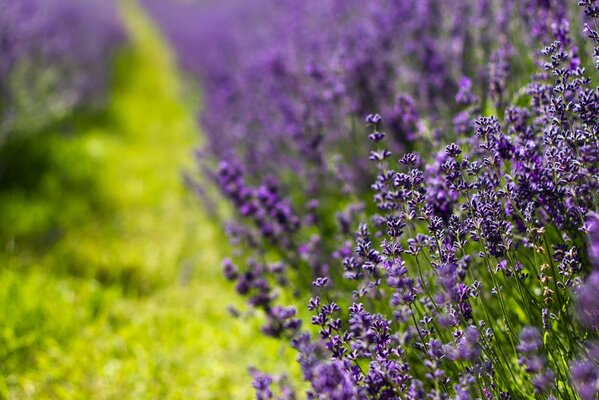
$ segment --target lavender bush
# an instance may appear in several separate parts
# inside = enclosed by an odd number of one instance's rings
[[[2,56],[0,60],[0,134],[4,139],[9,132],[36,130],[53,121],[64,116],[77,107],[93,107],[102,103],[107,87],[107,81],[111,68],[111,55],[114,49],[124,39],[124,31],[117,13],[115,1],[91,0],[86,1],[68,0],[8,0],[0,3],[0,43]]]
[[[596,399],[599,392],[599,205],[598,78],[599,10],[595,0],[567,2],[545,0],[465,1],[374,1],[264,2],[236,7],[231,3],[215,8],[187,6],[184,15],[206,23],[192,35],[176,29],[177,9],[161,10],[158,2],[146,2],[175,45],[187,70],[203,80],[206,105],[201,119],[209,140],[199,155],[199,163],[237,212],[227,227],[235,252],[224,263],[225,275],[266,319],[263,333],[286,340],[296,349],[304,380],[309,383],[308,399]],[[296,398],[288,379],[252,370],[257,399]]]

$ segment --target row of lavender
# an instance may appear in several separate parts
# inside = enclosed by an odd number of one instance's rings
[[[73,109],[81,107],[95,107],[104,101],[111,69],[111,56],[114,50],[124,40],[124,30],[116,9],[116,3],[111,0],[10,0],[0,2],[0,138],[4,141],[10,132],[36,130],[69,114]]]
[[[381,0],[365,2],[351,0],[226,2],[178,5],[146,0],[146,5],[170,37],[187,70],[202,79],[205,103],[201,119],[209,142],[199,153],[199,163],[237,211],[234,220],[226,225],[235,253],[225,263],[225,277],[236,282],[237,291],[265,315],[264,333],[288,341],[298,351],[303,377],[309,383],[308,398],[331,399],[510,399],[523,398],[596,399],[599,389],[599,198],[598,81],[599,7],[594,0],[571,2],[544,0]],[[257,399],[295,398],[294,390],[283,376],[273,377],[254,370]]]

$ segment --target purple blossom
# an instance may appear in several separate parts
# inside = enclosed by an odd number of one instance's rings
[[[577,307],[582,323],[595,330],[599,329],[599,270],[594,270],[579,289],[577,299]]]
[[[599,170],[597,131],[598,92],[587,61],[597,53],[595,0],[581,1],[582,21],[561,2],[549,0],[406,1],[361,3],[352,1],[260,2],[259,6],[223,4],[197,21],[207,21],[197,33],[208,40],[194,42],[177,29],[174,9],[162,14],[160,5],[148,0],[148,5],[175,45],[185,67],[204,81],[207,102],[202,119],[208,144],[200,163],[234,210],[233,224],[228,226],[235,253],[225,263],[225,275],[264,317],[263,333],[289,341],[297,351],[303,378],[310,386],[308,398],[411,399],[575,398],[595,395],[596,373],[589,361],[588,343],[597,337],[597,225]],[[271,379],[260,375],[255,386],[260,396],[273,396]],[[210,56],[200,60],[189,50],[197,47]],[[306,304],[310,315],[302,324],[302,313],[296,310]],[[573,29],[587,23],[584,33]]]
[[[596,399],[599,392],[599,368],[596,363],[589,359],[582,361],[575,361],[571,367],[571,373],[576,389],[582,400],[591,400]]]
[[[347,369],[343,362],[334,361],[333,362],[321,364],[316,367],[314,371],[314,378],[312,381],[313,392],[320,398],[325,398],[331,400],[344,400],[357,398],[356,390],[352,379],[352,375]]]
[[[594,265],[595,269],[599,269],[599,216],[596,214],[591,214],[587,220],[584,229],[587,233],[588,239],[588,250],[589,256]]]

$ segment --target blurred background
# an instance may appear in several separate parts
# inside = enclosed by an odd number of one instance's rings
[[[211,6],[199,2],[180,5],[176,15],[188,15],[185,24],[167,24],[173,10],[166,2],[126,0],[0,0],[0,398],[15,399],[158,399],[241,399],[253,397],[247,366],[257,362],[274,370],[294,368],[294,356],[283,344],[258,334],[260,321],[230,318],[229,306],[241,306],[231,284],[222,279],[220,263],[228,248],[211,208],[189,189],[186,177],[195,175],[194,151],[203,141],[197,118],[201,105],[201,91],[193,70],[196,60],[210,55],[210,42],[185,42],[186,34],[203,35],[203,21],[185,10]],[[227,2],[218,2],[218,10],[228,7]],[[172,29],[161,30],[157,22]]]

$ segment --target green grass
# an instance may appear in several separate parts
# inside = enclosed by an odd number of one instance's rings
[[[253,397],[246,368],[251,363],[274,371],[289,367],[295,356],[281,344],[259,335],[259,318],[246,321],[231,318],[225,308],[230,304],[242,306],[232,287],[221,278],[220,259],[227,252],[223,235],[182,182],[182,171],[193,169],[192,152],[200,137],[195,122],[195,100],[180,78],[169,51],[134,2],[121,3],[130,33],[131,48],[117,57],[114,86],[108,109],[100,115],[74,116],[68,123],[68,129],[49,129],[33,137],[12,141],[1,152],[0,180],[0,398],[80,399],[240,399]]]

